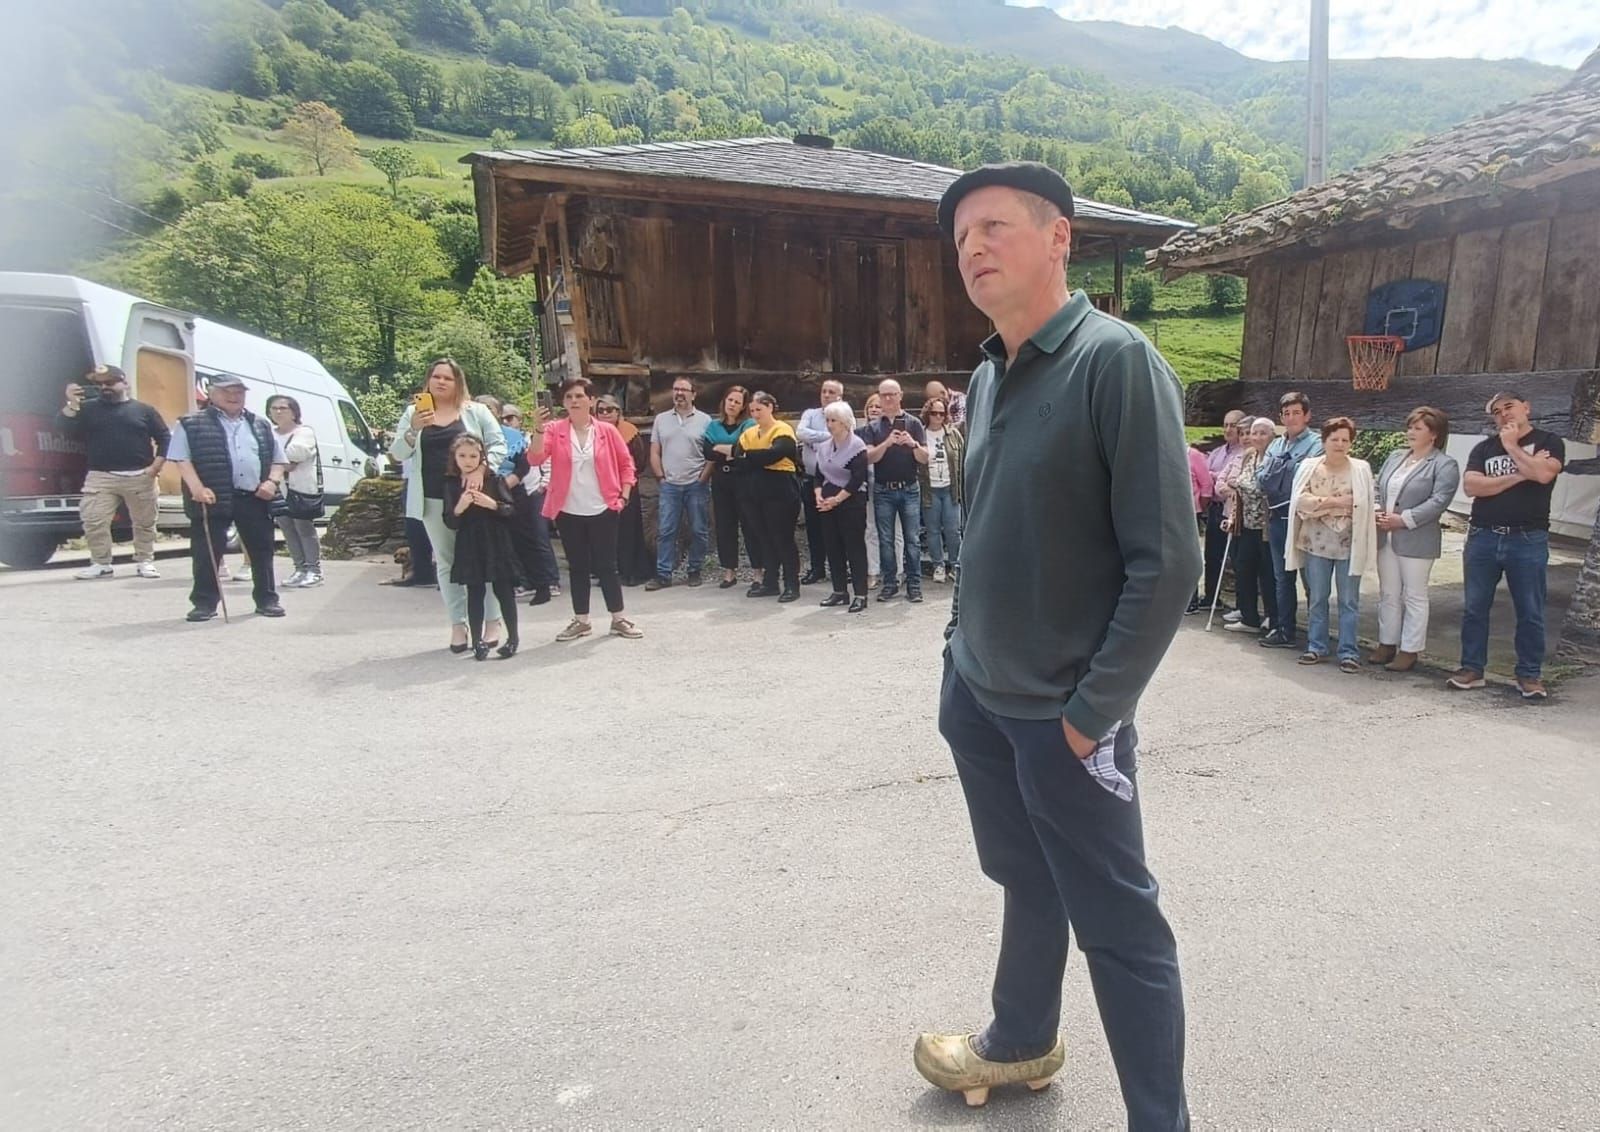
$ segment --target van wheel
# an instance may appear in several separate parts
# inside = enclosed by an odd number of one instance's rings
[[[61,537],[54,532],[0,525],[0,562],[17,569],[37,569],[46,565],[61,544]]]

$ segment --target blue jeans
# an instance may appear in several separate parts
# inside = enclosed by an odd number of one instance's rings
[[[1296,621],[1298,602],[1296,588],[1298,580],[1297,571],[1286,570],[1284,564],[1287,544],[1288,522],[1287,508],[1280,512],[1272,512],[1268,524],[1268,537],[1273,569],[1276,598],[1276,616],[1273,622],[1273,631],[1281,631],[1292,642],[1297,636]]]
[[[1490,616],[1496,589],[1503,572],[1515,614],[1515,676],[1536,680],[1541,674],[1546,642],[1544,615],[1547,593],[1548,531],[1535,530],[1498,534],[1490,530],[1475,527],[1470,529],[1463,553],[1464,573],[1464,602],[1461,631],[1461,667],[1480,673],[1486,671]]]
[[[984,874],[1004,889],[1004,909],[992,996],[993,1020],[984,1033],[987,1045],[1005,1057],[1019,1059],[1047,1052],[1057,1041],[1070,934],[1083,954],[1133,1131],[1185,1132],[1190,1126],[1184,1087],[1184,1007],[1175,939],[1157,901],[1158,886],[1146,867],[1138,791],[1126,802],[1104,789],[1068,750],[1059,717],[1027,721],[994,715],[978,703],[946,653],[938,716],[939,731],[951,748],[967,804],[978,859]],[[1130,722],[1117,733],[1115,765],[1135,783],[1138,734]]]
[[[921,589],[920,522],[920,488],[914,485],[908,488],[889,490],[880,487],[873,490],[874,513],[878,533],[881,577],[884,585],[896,585],[898,564],[894,556],[895,523],[898,517],[903,532],[905,583],[908,588]]]
[[[1331,559],[1306,553],[1303,568],[1309,591],[1308,630],[1308,651],[1320,656],[1329,655],[1329,604],[1331,591],[1336,586],[1338,595],[1339,659],[1359,660],[1358,634],[1359,630],[1359,607],[1361,576],[1350,573],[1348,561]]]
[[[954,567],[958,561],[961,535],[961,510],[949,487],[931,487],[931,501],[923,520],[928,530],[928,554],[935,567],[948,565]]]
[[[700,482],[684,485],[677,485],[662,481],[659,486],[658,509],[658,537],[656,573],[663,580],[670,580],[676,565],[678,528],[682,514],[687,511],[691,526],[691,537],[688,555],[688,569],[694,574],[702,569],[708,546],[710,499],[709,484]]]

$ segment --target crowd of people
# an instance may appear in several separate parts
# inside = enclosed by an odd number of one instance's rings
[[[882,602],[905,593],[908,602],[922,601],[924,527],[936,585],[955,579],[960,545],[964,398],[935,383],[925,390],[921,415],[905,412],[900,384],[885,380],[867,401],[859,421],[838,381],[823,382],[818,403],[790,425],[771,394],[735,384],[722,391],[715,417],[697,408],[694,384],[681,376],[671,386],[672,406],[654,418],[648,441],[621,414],[619,402],[580,377],[560,385],[560,415],[541,405],[531,416],[486,394],[473,399],[460,366],[447,357],[431,364],[423,388],[397,424],[389,453],[404,475],[411,570],[399,585],[440,585],[451,630],[451,652],[514,656],[519,645],[514,594],[541,606],[563,593],[550,535],[558,533],[565,551],[572,616],[555,638],[563,643],[591,634],[592,586],[598,583],[613,635],[635,640],[643,634],[627,613],[623,587],[641,585],[650,593],[679,583],[698,588],[714,552],[723,590],[737,585],[741,559],[756,574],[744,596],[794,603],[804,586],[830,583],[820,606],[864,613],[873,588]],[[637,481],[647,467],[658,484],[655,555],[647,554]],[[505,536],[462,544],[462,525],[501,527]]]
[[[646,441],[612,396],[577,378],[560,387],[561,415],[471,396],[462,367],[444,357],[430,365],[420,397],[399,420],[389,452],[404,476],[410,571],[397,585],[440,585],[455,654],[514,656],[520,646],[515,603],[546,604],[564,593],[551,534],[559,531],[567,561],[572,615],[557,641],[589,636],[592,583],[598,583],[614,636],[637,640],[643,633],[625,611],[624,586],[653,592],[678,583],[699,587],[713,553],[723,589],[735,587],[742,558],[757,575],[745,596],[793,603],[806,585],[828,584],[821,606],[863,613],[874,589],[879,600],[922,601],[924,583],[956,580],[963,526],[965,396],[933,381],[924,389],[920,413],[905,411],[900,383],[884,380],[856,414],[832,379],[791,427],[772,395],[734,384],[723,390],[715,416],[697,409],[694,383],[679,376]],[[1362,667],[1357,638],[1363,574],[1378,574],[1378,644],[1364,659],[1398,673],[1414,669],[1427,645],[1430,575],[1444,548],[1441,521],[1464,478],[1445,448],[1451,424],[1439,409],[1420,405],[1406,419],[1405,440],[1376,471],[1351,453],[1359,425],[1338,416],[1313,429],[1310,399],[1297,391],[1283,396],[1278,421],[1229,412],[1220,446],[1189,450],[1191,483],[1204,552],[1204,571],[1188,611],[1221,614],[1225,631],[1256,635],[1262,647],[1295,650],[1303,666],[1333,661],[1346,673]],[[91,560],[77,578],[111,577],[112,523],[121,506],[132,519],[137,575],[155,579],[156,478],[167,459],[181,470],[190,517],[205,536],[190,543],[195,565],[189,620],[210,620],[227,580],[250,581],[258,614],[283,616],[272,565],[273,526],[281,530],[293,565],[284,588],[314,587],[324,582],[315,521],[322,513],[322,474],[316,438],[292,396],[273,395],[262,421],[243,409],[245,386],[236,376],[213,379],[206,406],[170,430],[155,410],[130,398],[125,373],[101,365],[67,389],[61,427],[86,441],[89,462],[81,508]],[[1566,454],[1560,437],[1532,427],[1527,400],[1507,391],[1485,405],[1497,431],[1473,448],[1464,477],[1473,505],[1465,550],[1461,661],[1446,683],[1460,691],[1484,687],[1490,608],[1503,575],[1515,614],[1516,682],[1524,698],[1543,699],[1544,615],[1550,498]],[[637,483],[645,467],[659,483],[654,556],[649,553]],[[222,554],[230,527],[249,563],[230,576]],[[1308,599],[1304,639],[1297,624],[1300,593]],[[1220,600],[1230,574],[1235,602]]]
[[[1313,430],[1309,398],[1293,391],[1280,399],[1281,436],[1270,419],[1228,413],[1223,444],[1207,454],[1190,448],[1191,484],[1205,549],[1204,577],[1188,612],[1223,609],[1225,630],[1258,635],[1262,647],[1299,650],[1298,663],[1312,666],[1334,657],[1329,633],[1336,619],[1339,670],[1352,674],[1362,667],[1357,639],[1362,577],[1375,568],[1378,578],[1378,643],[1365,660],[1400,673],[1415,668],[1428,640],[1430,574],[1444,548],[1441,520],[1464,480],[1458,462],[1445,451],[1450,424],[1442,410],[1419,406],[1406,417],[1405,444],[1390,453],[1378,471],[1350,453],[1359,427],[1349,417],[1335,416]],[[1446,680],[1451,689],[1484,688],[1490,611],[1501,576],[1507,583],[1515,616],[1516,683],[1524,699],[1543,699],[1544,619],[1551,496],[1566,457],[1562,438],[1532,426],[1527,399],[1509,390],[1496,395],[1484,406],[1497,431],[1473,447],[1465,470],[1464,489],[1473,500],[1463,557],[1464,591],[1459,668]],[[1223,573],[1232,567],[1237,607],[1229,609],[1219,602]],[[1304,645],[1297,634],[1298,595],[1303,587],[1309,603]]]
[[[818,400],[790,426],[772,395],[735,384],[723,390],[715,417],[695,407],[697,390],[687,377],[673,381],[671,408],[656,416],[648,439],[584,378],[560,388],[561,415],[471,396],[462,367],[445,357],[430,365],[422,393],[398,422],[389,453],[403,474],[411,568],[398,585],[440,585],[455,654],[514,656],[520,646],[515,602],[543,605],[564,594],[551,531],[559,532],[567,560],[572,615],[557,641],[589,636],[592,583],[598,583],[614,636],[643,636],[625,610],[624,586],[656,591],[678,583],[699,587],[713,553],[723,589],[735,587],[742,558],[757,575],[745,596],[793,603],[806,585],[829,584],[821,605],[864,613],[874,589],[879,600],[922,601],[924,583],[956,580],[963,526],[965,396],[929,382],[918,414],[905,411],[900,383],[884,380],[857,417],[837,380],[823,381]],[[1363,575],[1378,574],[1378,644],[1364,659],[1398,673],[1414,669],[1427,645],[1430,574],[1444,547],[1441,522],[1464,477],[1445,449],[1451,423],[1439,409],[1420,405],[1406,419],[1405,440],[1376,471],[1351,453],[1359,425],[1338,416],[1313,429],[1310,399],[1297,391],[1283,396],[1278,421],[1229,412],[1220,446],[1189,450],[1191,484],[1204,551],[1204,571],[1188,611],[1221,614],[1225,631],[1257,635],[1261,647],[1294,650],[1303,666],[1333,661],[1346,673],[1362,667],[1357,637]],[[190,517],[206,537],[194,539],[190,621],[210,620],[230,576],[222,554],[231,527],[249,562],[230,579],[250,582],[257,613],[282,617],[272,563],[274,524],[282,532],[293,565],[284,588],[314,587],[324,582],[315,520],[322,515],[322,473],[316,437],[290,395],[269,397],[264,421],[243,410],[245,383],[229,375],[212,380],[206,406],[170,430],[155,410],[130,398],[126,376],[116,366],[101,366],[67,389],[61,427],[86,441],[89,464],[81,508],[91,560],[77,578],[111,577],[112,523],[121,506],[132,519],[137,575],[155,579],[156,478],[167,459],[180,468]],[[1523,697],[1541,700],[1550,499],[1566,456],[1562,438],[1531,426],[1527,400],[1507,391],[1485,405],[1497,431],[1472,449],[1464,479],[1473,507],[1465,550],[1461,661],[1446,683],[1459,691],[1484,687],[1490,608],[1503,575],[1515,614],[1516,681]],[[649,553],[637,483],[645,467],[659,483],[654,556]],[[1304,640],[1297,624],[1300,593],[1308,599]],[[1220,600],[1230,573],[1235,601]]]

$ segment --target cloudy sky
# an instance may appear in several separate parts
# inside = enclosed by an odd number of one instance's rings
[[[1592,0],[1331,0],[1330,53],[1335,58],[1365,58],[1374,56],[1524,58],[1570,67],[1576,66],[1600,41],[1600,4]],[[1308,0],[1279,3],[1274,0],[1007,0],[1020,6],[1049,6],[1071,19],[1109,20],[1160,27],[1174,25],[1220,41],[1249,56],[1267,60],[1304,59],[1307,51]]]

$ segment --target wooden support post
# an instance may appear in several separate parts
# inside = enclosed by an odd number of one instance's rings
[[[1111,243],[1114,259],[1114,273],[1113,308],[1111,313],[1118,318],[1122,318],[1124,306],[1123,302],[1124,280],[1123,247],[1122,241],[1118,238],[1112,238]]]

